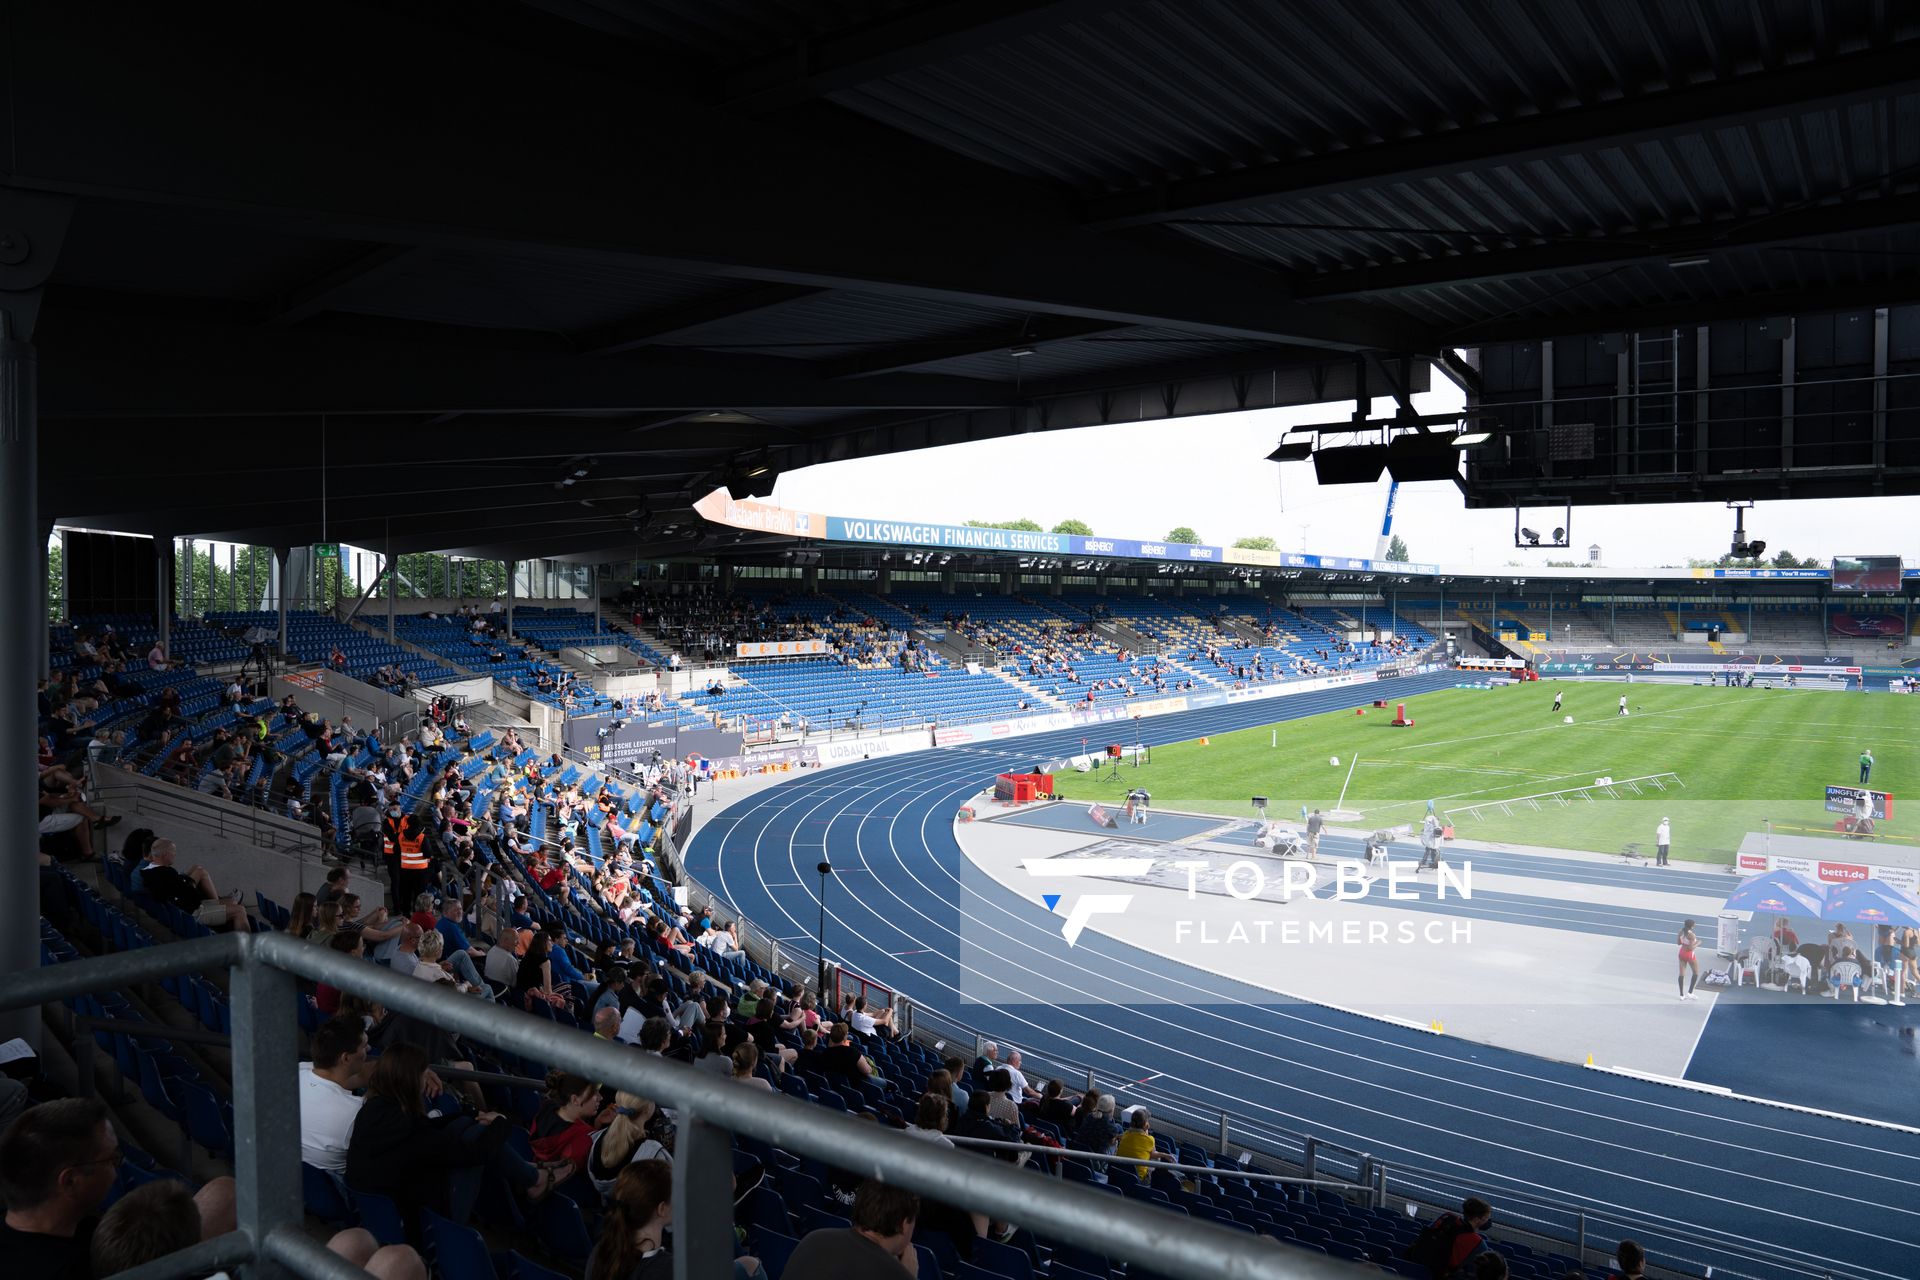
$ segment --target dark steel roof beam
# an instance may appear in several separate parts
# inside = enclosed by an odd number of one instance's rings
[[[1591,268],[1666,261],[1676,256],[1784,246],[1859,234],[1905,229],[1920,223],[1920,193],[1884,199],[1858,200],[1838,205],[1819,205],[1775,216],[1672,229],[1582,244],[1579,240],[1320,274],[1299,279],[1293,292],[1300,298],[1349,298],[1408,289],[1463,285]]]
[[[1449,335],[1449,346],[1467,347],[1506,342],[1519,342],[1564,335],[1621,332],[1778,315],[1830,313],[1920,301],[1920,272],[1842,285],[1819,284],[1813,287],[1689,301],[1655,303],[1631,308],[1589,309],[1544,316],[1506,317],[1492,322],[1462,325]]]
[[[1007,392],[978,380],[902,374],[854,380],[827,380],[794,361],[679,352],[670,360],[600,359],[422,343],[378,342],[322,331],[249,328],[190,323],[158,326],[139,320],[64,311],[51,317],[43,340],[41,413],[47,419],[99,417],[172,417],[465,413],[622,413],[639,411],[780,408],[979,408],[1005,405]]]
[[[1000,328],[949,339],[901,344],[875,348],[815,365],[824,376],[832,378],[859,378],[911,369],[918,366],[997,352],[1006,352],[1011,363],[1017,351],[1032,352],[1054,344],[1126,331],[1133,326],[1103,321],[1047,316],[1033,318],[1020,329]]]
[[[1222,174],[1171,180],[1147,189],[1091,200],[1086,209],[1088,225],[1105,229],[1222,212],[1275,200],[1454,173],[1461,169],[1493,164],[1510,165],[1568,151],[1704,132],[1840,104],[1860,102],[1911,84],[1916,53],[1913,45],[1894,45],[1838,58],[1639,95],[1594,106],[1405,139],[1339,152],[1265,164]]]
[[[703,327],[785,306],[791,303],[820,295],[826,290],[812,287],[781,284],[767,284],[688,304],[649,311],[609,326],[574,336],[573,343],[582,354],[607,355],[653,345]]]
[[[412,246],[398,245],[381,245],[281,297],[269,305],[262,317],[263,322],[272,325],[292,325],[329,308],[342,296],[357,287],[368,285],[393,274],[420,251]]]
[[[854,27],[818,33],[800,43],[733,69],[724,78],[719,98],[730,109],[750,113],[774,111],[925,65],[930,65],[1100,13],[1113,7],[1116,0],[948,0],[911,7]]]
[[[9,10],[11,132],[8,180],[14,187],[197,209],[290,234],[648,268],[737,280],[840,289],[1349,350],[1428,348],[1431,331],[1393,309],[1292,305],[1274,276],[1198,265],[1150,243],[1086,233],[1073,200],[1058,190],[876,130],[859,131],[860,146],[817,121],[753,122],[651,92],[647,85],[496,44],[475,34],[395,14],[376,43],[349,26],[313,28],[246,85],[246,110],[178,91],[182,83],[223,84],[258,55],[243,25],[212,18],[183,24],[150,7],[119,4],[111,21],[62,0],[18,0]],[[341,66],[356,66],[354,120],[380,121],[380,146],[312,104],[333,95]],[[558,132],[522,102],[559,101],[595,128]],[[459,129],[447,128],[447,103],[460,102]]]

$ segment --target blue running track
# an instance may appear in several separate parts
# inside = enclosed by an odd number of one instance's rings
[[[971,869],[951,830],[956,810],[1000,772],[1080,749],[1079,730],[878,760],[810,774],[758,793],[706,822],[686,853],[689,874],[809,962],[819,903],[814,865],[825,855],[838,870],[828,891],[828,952],[845,967],[1028,1053],[1030,1074],[1052,1074],[1047,1065],[1083,1064],[1155,1110],[1199,1124],[1225,1110],[1239,1143],[1297,1158],[1303,1132],[1386,1160],[1394,1187],[1453,1197],[1469,1190],[1488,1195],[1503,1218],[1568,1230],[1573,1219],[1548,1204],[1583,1206],[1593,1240],[1639,1237],[1659,1262],[1773,1279],[1825,1274],[1895,1280],[1920,1274],[1920,1134],[1640,1081],[1429,1034],[1319,1006],[1291,1001],[1086,932],[1075,949],[1064,945],[1060,916]],[[1446,687],[1452,678],[1431,675],[1143,720],[1145,741],[1163,744]],[[1556,875],[1651,884],[1651,869],[1560,863]],[[1844,1111],[1849,1100],[1834,1096],[1818,1105]],[[1512,871],[1549,859],[1513,858]]]

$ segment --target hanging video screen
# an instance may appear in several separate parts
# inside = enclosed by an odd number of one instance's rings
[[[1902,587],[1903,562],[1898,556],[1835,556],[1831,566],[1831,586],[1833,591],[1864,594],[1897,593]]]

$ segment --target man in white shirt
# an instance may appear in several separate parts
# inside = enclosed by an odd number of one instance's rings
[[[299,1093],[302,1162],[343,1177],[349,1138],[363,1100],[354,1093],[365,1084],[372,1071],[367,1055],[367,1039],[361,1019],[356,1015],[341,1015],[327,1021],[313,1035],[313,1061],[299,1065]]]
[[[380,944],[375,953],[375,960],[386,959],[394,973],[401,976],[410,976],[419,962],[417,950],[423,931],[420,926],[409,920],[402,925],[398,933],[391,939]]]
[[[162,671],[168,669],[169,663],[163,645],[157,640],[147,656],[147,663],[151,671]]]
[[[1669,855],[1671,836],[1669,819],[1663,815],[1656,829],[1656,847],[1657,851],[1656,866],[1669,866]]]
[[[1021,1069],[1023,1058],[1019,1050],[1010,1048],[1007,1053],[1004,1068],[1009,1074],[1011,1086],[1008,1093],[1017,1105],[1029,1097],[1037,1099],[1041,1096],[1037,1090],[1032,1089]]]
[[[495,946],[488,951],[483,972],[488,981],[501,987],[511,989],[517,977],[521,957],[531,936],[530,931],[519,931],[508,929],[503,932]]]

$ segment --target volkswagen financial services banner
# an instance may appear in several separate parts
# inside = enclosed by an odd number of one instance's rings
[[[1108,558],[1428,576],[1476,573],[1470,566],[1411,563],[1266,550],[950,525],[924,521],[835,516],[783,508],[771,503],[734,498],[720,488],[693,504],[696,512],[709,522],[765,533],[854,544],[915,547],[952,551],[981,551],[1089,558]],[[1832,580],[1827,568],[1700,568],[1671,570],[1672,578]],[[1599,578],[1646,577],[1646,569],[1579,567],[1530,569],[1529,576]],[[1920,566],[1904,569],[1906,579],[1920,579]]]
[[[729,757],[742,753],[742,734],[724,732],[706,725],[649,724],[640,719],[620,721],[610,715],[569,717],[563,724],[564,745],[593,761],[616,766],[649,764],[657,751],[662,759],[684,759],[692,754],[707,757]]]
[[[905,545],[947,550],[992,551],[1028,554],[1272,566],[1291,566],[1362,571],[1437,572],[1438,565],[1414,565],[1193,544],[1049,533],[907,521],[827,516],[825,537],[830,541],[894,546]]]

